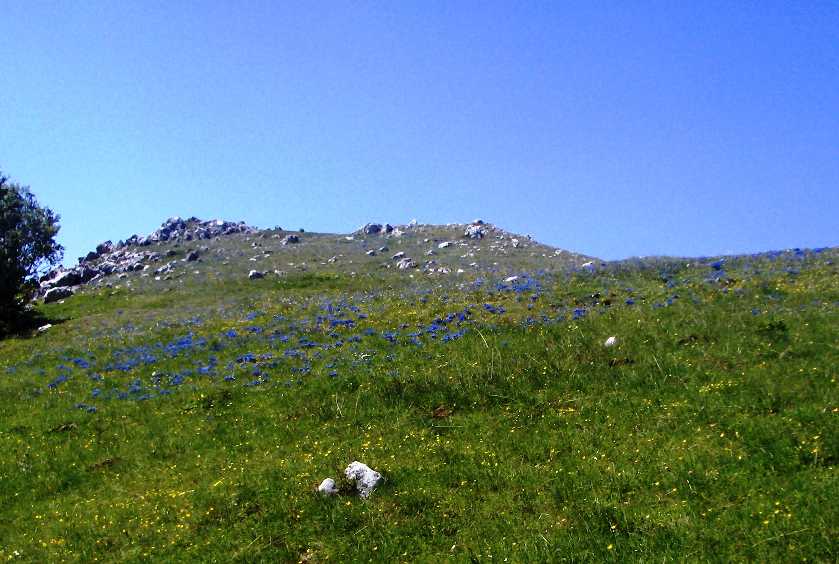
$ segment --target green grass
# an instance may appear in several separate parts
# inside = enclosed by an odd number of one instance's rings
[[[0,341],[0,561],[388,561],[836,561],[839,556],[839,423],[836,252],[797,262],[800,274],[787,274],[784,259],[731,264],[723,284],[704,281],[710,269],[668,265],[672,289],[661,279],[662,268],[625,268],[547,279],[539,297],[428,285],[428,294],[386,276],[380,286],[341,272],[308,273],[254,283],[226,278],[167,291],[100,289],[42,308],[46,316],[66,320],[41,336]],[[351,329],[335,328],[345,338],[370,327],[378,334],[407,325],[393,345],[379,335],[329,350],[309,349],[310,373],[292,372],[301,363],[282,354],[295,344],[268,340],[270,332],[290,333],[289,323],[320,315],[323,300],[352,302],[370,316]],[[92,398],[92,387],[124,389],[137,378],[148,388],[155,373],[168,375],[206,363],[211,355],[219,358],[216,377],[192,376],[171,394],[144,401]],[[314,492],[323,477],[335,477],[354,459],[383,472],[387,482],[366,501],[347,495],[325,499]],[[114,351],[169,342],[191,331],[209,344],[126,371],[105,369]],[[408,345],[406,333],[475,303],[465,336],[447,343],[423,337],[423,346]],[[246,388],[249,370],[234,362],[243,353],[270,353],[277,366],[262,362],[271,383]],[[72,358],[93,356],[91,369],[68,368],[69,379],[53,389],[46,386]],[[311,324],[297,332],[319,342],[333,342],[329,329]],[[506,307],[502,316],[484,311],[483,302]],[[80,402],[97,406],[95,414],[73,407]],[[602,347],[609,335],[618,335],[618,347]],[[571,320],[574,308],[586,308],[586,316]],[[251,324],[266,328],[260,335],[246,332]],[[232,328],[240,335],[233,340],[220,336]],[[677,293],[671,306],[653,307]],[[221,380],[228,371],[238,377],[234,383]]]

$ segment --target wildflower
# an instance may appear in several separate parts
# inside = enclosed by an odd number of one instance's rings
[[[68,380],[68,378],[66,374],[61,374],[53,380],[48,384],[48,388],[53,389],[57,389],[58,385]]]

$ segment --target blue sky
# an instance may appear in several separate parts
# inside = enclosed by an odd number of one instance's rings
[[[69,263],[101,241],[149,232],[171,215],[243,220],[256,225],[345,233],[368,221],[446,223],[479,217],[550,244],[609,259],[651,254],[698,255],[839,244],[839,2],[390,2],[386,3],[194,2],[91,2],[3,2],[3,38],[0,48],[0,168],[62,215],[61,237]]]

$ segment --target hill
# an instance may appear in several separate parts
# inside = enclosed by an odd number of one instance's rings
[[[637,259],[609,263],[549,247],[486,224],[370,226],[342,236],[192,220],[169,219],[156,234],[99,246],[78,268],[45,276],[43,290],[70,289],[63,297],[36,306],[52,323],[37,334],[0,341],[0,559],[28,561],[318,561],[836,560],[839,433],[837,391],[837,249],[793,250],[748,256],[689,259]],[[353,494],[352,484],[339,479],[337,496],[315,491],[324,478],[339,478],[352,461],[364,462],[384,477],[368,498]]]

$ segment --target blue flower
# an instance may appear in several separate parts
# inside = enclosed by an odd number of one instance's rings
[[[48,388],[53,389],[57,389],[58,385],[68,380],[68,378],[66,374],[62,374],[58,376],[48,384]]]

